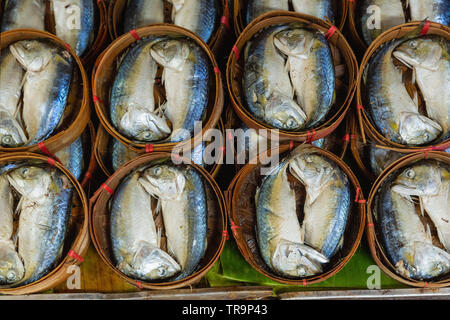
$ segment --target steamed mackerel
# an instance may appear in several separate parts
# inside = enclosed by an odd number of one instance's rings
[[[19,121],[20,115],[20,99],[22,92],[24,70],[16,60],[16,59],[7,47],[1,52],[0,59],[0,141],[0,145],[7,147],[13,147],[21,145],[25,143],[27,139],[25,131]]]
[[[304,184],[307,193],[304,208],[304,218],[302,227],[305,231],[304,238],[304,242],[320,252],[329,259],[341,248],[351,206],[350,195],[350,186],[347,175],[334,163],[313,151],[294,151],[289,166],[290,172]]]
[[[335,17],[334,9],[332,0],[292,0],[292,4],[295,11],[301,13],[306,14],[317,17],[324,20],[328,20],[334,23]]]
[[[24,268],[23,263],[16,250],[16,246],[12,238],[13,236],[13,206],[14,202],[11,188],[8,181],[4,175],[0,175],[0,180],[0,286],[12,284],[21,280],[24,275]]]
[[[304,111],[294,100],[294,90],[288,73],[285,69],[285,58],[279,53],[274,44],[274,36],[278,33],[288,28],[288,26],[276,26],[264,29],[249,42],[245,50],[245,62],[243,78],[243,86],[247,107],[254,117],[276,128],[286,130],[295,130],[301,128],[304,124],[306,116]]]
[[[296,212],[296,202],[294,190],[290,186],[287,177],[288,160],[283,160],[278,166],[274,167],[270,173],[265,177],[257,191],[255,199],[256,203],[257,227],[257,238],[260,252],[267,266],[279,275],[295,278],[303,277],[315,274],[322,271],[321,263],[325,263],[329,260],[316,250],[304,243],[304,229],[300,225]]]
[[[394,151],[387,149],[378,148],[374,145],[372,143],[369,147],[369,155],[370,167],[373,174],[377,176],[386,168],[391,164],[405,155],[404,154]]]
[[[383,32],[395,26],[403,24],[407,21],[406,20],[402,4],[402,0],[363,0],[360,6],[359,16],[361,17],[360,22],[360,30],[362,30],[362,34],[365,42],[368,45]],[[379,25],[374,23],[376,23],[377,13],[380,13],[380,18]]]
[[[11,185],[22,197],[17,209],[20,215],[18,235],[18,252],[24,262],[25,270],[25,275],[18,285],[23,285],[31,283],[46,275],[57,264],[62,253],[68,222],[70,218],[73,188],[69,180],[56,169],[43,168],[32,166],[23,166],[9,173],[7,177]]]
[[[205,115],[209,100],[210,65],[206,54],[203,49],[191,40],[183,39],[171,39],[160,41],[153,46],[151,52],[152,57],[165,69],[162,78],[166,92],[166,103],[161,107],[164,111],[164,114],[172,124],[172,132],[167,141],[172,142],[180,142],[191,138],[194,131],[195,123],[203,121]]]
[[[248,0],[246,19],[247,25],[253,20],[259,16],[265,13],[275,10],[285,10],[285,11],[289,10],[289,0]]]
[[[192,31],[200,36],[205,43],[209,42],[215,27],[217,14],[216,0],[169,0],[169,2],[173,4],[172,19],[174,24],[185,28]]]
[[[410,11],[411,17],[411,21],[422,21],[426,19],[435,22],[448,26],[449,26],[450,22],[450,2],[447,0],[408,0]]]
[[[13,43],[10,47],[13,54],[26,71],[23,92],[23,119],[28,137],[27,145],[33,145],[48,138],[57,127],[63,115],[66,105],[72,79],[73,64],[72,57],[64,50],[60,49],[53,44],[49,42],[38,40],[25,40]]]
[[[443,163],[432,160],[427,160],[407,168],[398,176],[392,190],[406,197],[414,196],[418,196],[420,201],[421,211],[424,215],[424,211],[430,217],[437,231],[438,236],[441,242],[448,252],[450,252],[450,167]]]
[[[5,3],[2,21],[1,32],[16,29],[30,28],[45,31],[45,13],[46,7],[45,0],[5,0]]]
[[[55,19],[55,25],[56,35],[72,47],[79,56],[83,55],[88,47],[92,42],[94,38],[94,0],[67,0],[63,1],[59,0],[51,0],[51,5]]]
[[[126,33],[132,30],[147,26],[151,24],[160,23],[164,23],[164,4],[163,0],[128,0],[125,10],[123,31]]]
[[[425,228],[419,217],[415,211],[414,203],[410,200],[396,192],[392,190],[391,186],[388,182],[382,189],[377,204],[377,219],[380,227],[381,235],[385,250],[389,258],[396,269],[397,273],[406,277],[418,280],[428,280],[438,276],[446,274],[450,271],[450,254],[432,244],[431,235]]]
[[[437,122],[443,129],[441,140],[444,141],[450,137],[450,43],[447,39],[437,36],[424,36],[407,41],[395,49],[394,56],[414,70],[415,79],[424,98],[428,117]]]
[[[110,118],[113,124],[120,132],[130,139],[139,141],[148,142],[156,141],[167,137],[171,131],[169,126],[164,116],[160,115],[159,109],[155,105],[160,103],[155,101],[153,88],[158,67],[156,63],[152,58],[150,52],[153,45],[159,38],[151,37],[144,39],[140,42],[128,52],[121,63],[114,81],[111,91]]]
[[[84,169],[83,149],[83,145],[82,138],[79,138],[72,143],[72,144],[61,150],[55,153],[55,155],[62,163],[73,175],[77,180],[80,180],[82,174]]]
[[[176,166],[163,164],[154,166],[149,168],[143,173],[143,177],[139,180],[148,193],[158,198],[159,203],[163,217],[168,251],[173,256],[180,265],[182,269],[180,274],[176,275],[175,280],[183,279],[193,273],[196,269],[206,250],[207,230],[207,210],[205,189],[202,178],[192,167],[186,166]]]
[[[396,47],[408,39],[402,38],[386,44],[374,54],[366,71],[367,75],[365,83],[369,106],[367,108],[370,113],[373,122],[382,135],[394,142],[407,145],[423,145],[431,142],[437,138],[441,133],[442,129],[439,124],[419,113],[417,102],[413,101],[409,95],[402,81],[402,73],[393,63],[392,54]]]
[[[145,281],[159,280],[171,277],[180,271],[180,267],[176,261],[160,248],[160,230],[156,230],[151,204],[151,197],[143,188],[138,181],[143,172],[139,170],[130,174],[121,183],[116,192],[112,201],[111,210],[111,230],[112,250],[118,270],[131,277]]]
[[[314,127],[323,122],[331,107],[334,102],[335,96],[335,77],[334,64],[330,48],[325,38],[322,33],[300,28],[290,28],[275,35],[274,40],[275,47],[288,56],[286,66],[286,68],[289,72],[293,87],[295,91],[297,102],[305,112],[307,117],[305,125],[308,129]]]

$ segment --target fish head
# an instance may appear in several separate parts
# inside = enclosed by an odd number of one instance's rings
[[[424,68],[430,70],[437,70],[442,53],[443,50],[441,44],[433,38],[427,37],[421,37],[406,41],[397,47],[393,53],[395,57],[407,65],[411,67],[417,67]]]
[[[443,250],[429,243],[419,242],[417,241],[410,245],[403,248],[404,257],[407,257],[408,270],[411,277],[418,279],[431,279],[447,273],[450,271],[450,254]]]
[[[181,269],[178,263],[168,254],[162,250],[154,246],[150,245],[144,245],[135,255],[132,263],[132,267],[135,271],[137,273],[144,277],[144,278],[153,280],[169,278],[178,273]]]
[[[185,177],[181,171],[171,166],[167,165],[157,165],[144,170],[142,177],[138,180],[143,186],[147,192],[161,199],[171,200],[180,198],[182,194],[186,184]]]
[[[438,167],[432,164],[425,163],[406,168],[395,180],[392,189],[393,191],[406,196],[436,196],[440,191],[442,183],[441,178],[440,171]]]
[[[146,110],[145,108],[130,108],[121,119],[120,125],[126,134],[140,141],[151,142],[160,140],[167,137],[171,133],[171,129],[165,116]]]
[[[15,283],[21,280],[25,274],[23,263],[16,251],[13,244],[5,243],[0,240],[0,285],[11,284]]]
[[[23,40],[11,44],[10,49],[11,52],[24,69],[34,72],[38,72],[45,68],[51,60],[53,58],[53,54],[57,48],[49,43],[44,41],[30,40]]]
[[[399,133],[401,137],[406,144],[413,145],[420,145],[427,144],[433,141],[439,137],[442,131],[442,127],[434,121],[420,114],[416,113],[412,113],[404,112],[401,116],[399,128]]]
[[[182,71],[186,61],[190,54],[190,48],[188,42],[174,39],[160,41],[153,45],[151,50],[151,54],[153,58],[159,64],[166,68],[172,69],[178,71]]]
[[[275,270],[280,274],[296,278],[309,276],[322,272],[321,262],[328,262],[328,260],[318,252],[316,252],[317,255],[324,259],[320,261],[316,260],[308,255],[308,252],[315,250],[303,244],[290,242],[291,241],[281,240],[276,248],[272,258],[272,264]]]
[[[0,113],[0,145],[4,147],[18,147],[25,144],[28,140],[28,139],[24,130],[17,120],[7,116],[7,114],[4,118],[4,113]]]
[[[299,155],[295,155],[293,159],[290,161],[289,168],[291,173],[302,182],[306,186],[315,188],[319,188],[330,180],[332,176],[332,168],[328,162],[321,156],[315,153],[308,152]]]
[[[43,168],[35,166],[23,166],[11,172],[7,175],[8,180],[15,190],[22,195],[26,195],[27,198],[40,199],[48,194],[50,187],[52,184],[52,177],[50,173]]]
[[[304,29],[289,29],[277,33],[274,37],[274,46],[284,54],[288,56],[307,57],[309,51],[310,51],[313,44],[314,40],[313,34],[309,31]]]
[[[285,130],[294,130],[299,129],[305,124],[306,116],[305,112],[303,111],[293,99],[279,95],[272,95],[269,100],[266,106],[265,111],[265,118],[267,122],[277,128]]]

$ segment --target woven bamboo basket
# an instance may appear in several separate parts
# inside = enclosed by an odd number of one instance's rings
[[[293,132],[279,130],[280,141],[292,141],[301,142],[318,140],[328,135],[336,129],[344,119],[354,95],[355,89],[355,83],[358,71],[357,61],[353,52],[342,33],[330,24],[322,20],[297,13],[282,11],[274,11],[261,16],[250,23],[241,34],[236,42],[230,55],[227,65],[226,77],[229,94],[233,107],[238,116],[249,128],[258,129],[266,129],[271,130],[273,128],[255,119],[245,106],[245,100],[243,96],[242,79],[244,67],[244,62],[243,53],[246,43],[256,34],[264,28],[275,25],[292,23],[296,22],[301,23],[307,23],[311,29],[315,29],[327,34],[333,57],[335,66],[340,70],[337,74],[336,83],[336,101],[332,107],[325,122],[318,127],[303,131]]]
[[[97,136],[95,141],[94,150],[95,157],[98,164],[100,168],[107,177],[109,177],[113,174],[114,170],[112,167],[111,152],[111,139],[114,139],[105,131],[101,125],[100,125],[97,131]],[[211,176],[215,178],[219,172],[221,165],[220,163],[214,163],[213,165],[209,165],[205,168],[211,175]],[[224,126],[221,119],[219,119],[217,130],[218,128],[224,138],[225,132]],[[219,157],[222,158],[224,149],[221,148]],[[136,157],[139,156],[136,152]]]
[[[25,152],[15,153],[0,155],[0,165],[13,162],[27,160],[37,163],[46,164],[50,163],[67,176],[74,187],[74,196],[71,220],[69,222],[63,252],[59,264],[49,273],[40,279],[27,285],[14,288],[10,288],[0,287],[0,294],[15,295],[22,295],[40,292],[50,289],[65,281],[73,272],[73,267],[78,266],[83,262],[83,258],[89,246],[88,211],[88,201],[81,185],[72,175],[69,171],[57,162],[51,161],[52,160],[42,155]]]
[[[327,136],[327,140],[323,148],[337,155],[341,159],[343,159],[345,155],[350,144],[350,140],[351,136],[350,134],[351,126],[351,116],[347,115],[345,119],[338,128]],[[225,114],[225,126],[226,130],[230,129],[234,129],[241,128],[242,123],[236,114],[231,106],[227,106]],[[236,173],[245,165],[241,164],[238,164],[237,157],[237,152],[238,152],[235,139],[231,145],[230,151],[232,151],[234,155],[235,173]],[[289,143],[282,143],[282,145],[286,145],[291,148],[294,146],[293,141]],[[227,133],[227,139],[234,138],[229,136],[227,131]],[[268,141],[268,146],[270,149],[270,145]]]
[[[352,199],[354,199],[344,235],[344,243],[342,248],[332,257],[330,262],[324,268],[323,273],[297,280],[282,277],[271,271],[265,263],[259,251],[255,229],[256,221],[255,193],[263,178],[260,173],[261,164],[247,164],[236,176],[225,193],[225,198],[228,205],[228,213],[232,231],[239,250],[247,262],[256,270],[263,275],[277,282],[292,285],[306,286],[312,284],[322,282],[339,272],[351,258],[357,249],[363,234],[365,217],[365,201],[358,180],[349,167],[335,155],[327,151],[305,144],[299,148],[310,148],[338,165],[348,176],[352,189]],[[295,179],[289,179],[296,196],[297,203],[303,203],[306,195],[303,185]],[[270,156],[277,155],[286,156],[290,150],[289,146],[284,145],[272,150]],[[302,212],[296,212],[300,220],[302,220]]]
[[[114,41],[102,54],[97,60],[95,66],[95,72],[93,82],[93,93],[96,112],[101,123],[108,133],[137,153],[142,153],[150,144],[137,143],[125,137],[113,127],[109,117],[109,100],[110,89],[114,80],[116,62],[120,55],[134,43],[139,40],[128,32]],[[158,24],[136,30],[136,34],[139,39],[154,35],[162,35],[183,36],[189,38],[201,47],[210,59],[212,83],[210,89],[210,98],[207,109],[202,132],[198,134],[204,135],[207,130],[216,127],[222,112],[224,100],[224,95],[221,76],[218,66],[213,54],[206,44],[196,35],[188,30],[178,26],[167,24]],[[162,152],[171,151],[176,145],[177,147],[192,146],[192,141],[202,141],[193,137],[192,139],[178,143],[155,143],[151,145],[155,152]]]
[[[367,221],[366,232],[371,254],[376,263],[382,271],[392,278],[407,285],[422,288],[438,288],[450,286],[450,273],[436,280],[427,282],[410,279],[396,273],[395,268],[390,261],[384,249],[377,226],[374,219],[374,211],[373,207],[376,202],[378,192],[385,182],[389,182],[392,177],[401,172],[401,170],[418,162],[425,159],[432,159],[449,164],[450,162],[450,155],[444,152],[432,151],[428,152],[419,152],[405,156],[387,167],[374,183],[367,202]]]
[[[208,44],[214,54],[219,55],[222,51],[226,42],[230,32],[229,15],[229,7],[228,0],[220,0],[221,7],[219,11],[222,17],[217,19],[217,25],[211,38],[208,42]],[[123,17],[126,8],[127,0],[112,0],[108,8],[108,26],[111,39],[116,39],[123,34]],[[171,23],[172,4],[168,1],[164,0],[164,6],[165,16],[164,23]]]
[[[362,60],[358,75],[356,92],[357,112],[359,128],[361,132],[361,137],[364,144],[366,143],[366,136],[374,140],[378,147],[385,148],[399,152],[407,153],[434,150],[444,150],[450,147],[450,139],[434,145],[414,147],[416,146],[408,146],[396,143],[390,140],[379,132],[372,123],[365,109],[365,102],[363,77],[364,71],[370,62],[370,59],[380,46],[394,39],[398,39],[415,30],[421,27],[422,22],[412,22],[389,29],[374,40],[367,50]],[[450,28],[434,22],[429,22],[429,27],[426,33],[428,35],[438,35],[450,40]]]
[[[246,6],[247,1],[239,0],[233,0],[233,9],[232,14],[234,30],[236,35],[238,36],[242,33],[246,26],[245,18]],[[346,20],[347,16],[348,6],[347,0],[335,0],[336,10],[336,26],[342,31],[344,27]],[[283,11],[283,14],[287,14],[290,12]]]
[[[204,183],[207,196],[208,223],[207,240],[208,245],[204,256],[200,262],[196,272],[185,278],[180,280],[168,282],[156,282],[152,283],[148,282],[138,281],[127,276],[118,270],[115,265],[112,251],[110,235],[108,203],[112,196],[106,189],[115,190],[119,185],[122,179],[136,168],[156,161],[169,160],[172,154],[163,152],[143,155],[129,162],[113,174],[105,183],[109,188],[100,188],[90,200],[89,208],[90,210],[90,232],[93,243],[102,260],[121,278],[140,289],[174,289],[189,286],[198,282],[210,269],[218,259],[224,247],[227,236],[227,218],[225,210],[225,205],[222,193],[218,185],[208,172],[196,165],[191,163],[189,159],[181,158],[183,162],[188,164],[198,171],[204,179]],[[163,221],[158,215],[155,219],[156,227],[162,227]]]
[[[356,11],[357,5],[356,1],[351,0],[347,0],[348,4],[347,5],[347,21],[348,33],[354,47],[354,51],[358,53],[358,54],[362,56],[367,48],[367,45],[358,31],[357,23],[356,18],[357,14]]]
[[[17,41],[37,39],[45,39],[53,42],[57,45],[63,47],[68,51],[75,61],[75,65],[72,84],[69,95],[63,123],[47,140],[43,141],[43,145],[38,144],[26,147],[8,148],[0,147],[0,153],[21,152],[42,152],[49,156],[69,145],[77,139],[84,131],[90,119],[89,96],[89,87],[87,75],[80,59],[71,48],[65,47],[65,43],[50,33],[28,29],[19,29],[1,33],[0,40],[0,50],[6,48],[11,44]]]

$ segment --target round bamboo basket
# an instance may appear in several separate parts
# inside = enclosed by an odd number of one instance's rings
[[[319,126],[308,130],[295,132],[279,130],[280,141],[284,141],[309,142],[320,139],[328,135],[336,129],[344,119],[354,95],[355,89],[355,83],[358,71],[357,61],[351,48],[340,31],[334,28],[331,24],[319,19],[297,13],[282,11],[274,11],[261,16],[248,25],[238,38],[228,59],[226,75],[228,90],[231,101],[237,115],[249,128],[270,130],[274,128],[256,119],[245,106],[245,100],[243,96],[242,79],[244,68],[244,62],[243,53],[246,43],[256,34],[263,29],[270,26],[282,24],[287,24],[296,22],[301,23],[307,23],[310,28],[318,30],[324,33],[328,33],[328,42],[330,45],[335,65],[339,71],[340,76],[336,78],[336,101],[332,107],[325,122]]]
[[[202,168],[192,163],[188,159],[182,158],[183,162],[188,164],[198,171],[204,179],[204,183],[207,196],[208,217],[207,248],[204,256],[200,262],[196,272],[185,278],[180,280],[167,282],[155,282],[153,283],[135,280],[127,276],[118,270],[115,265],[112,251],[110,235],[108,203],[112,195],[103,188],[99,189],[90,200],[90,232],[93,243],[102,260],[121,278],[140,289],[157,289],[155,290],[174,289],[184,287],[197,283],[212,267],[218,259],[223,249],[227,237],[227,218],[225,210],[225,204],[221,190],[209,173]],[[113,174],[105,183],[111,190],[115,190],[119,185],[122,179],[132,171],[138,167],[157,161],[167,160],[171,157],[170,153],[159,152],[143,155],[129,162]],[[156,227],[162,226],[162,219],[155,218]]]
[[[396,273],[395,269],[384,250],[384,248],[374,217],[374,211],[373,207],[377,200],[377,194],[383,184],[388,182],[405,168],[425,159],[431,159],[448,164],[450,163],[450,155],[444,152],[431,151],[429,152],[420,152],[408,155],[393,163],[383,171],[374,183],[367,202],[367,221],[366,232],[371,254],[376,263],[384,273],[395,280],[410,286],[424,288],[435,288],[448,287],[450,284],[450,273],[436,280],[427,282],[407,278]]]
[[[255,193],[263,178],[260,173],[261,164],[247,164],[236,176],[225,193],[225,198],[228,205],[228,213],[232,231],[239,250],[247,262],[257,271],[270,279],[283,284],[305,286],[324,281],[339,272],[351,258],[357,249],[363,234],[365,217],[365,201],[358,180],[349,167],[335,155],[328,151],[305,144],[298,147],[311,149],[337,164],[347,175],[353,190],[351,199],[354,199],[344,235],[344,242],[342,248],[332,257],[330,262],[324,267],[323,273],[300,279],[289,279],[276,274],[268,268],[260,254],[255,230],[256,220]],[[297,203],[304,202],[306,193],[302,184],[295,179],[289,179],[296,196]],[[271,155],[287,155],[290,150],[289,146],[284,145],[271,150]],[[299,219],[302,219],[302,213],[298,212]]]
[[[15,152],[44,152],[51,155],[69,145],[77,139],[84,131],[90,119],[89,94],[89,88],[88,79],[83,64],[80,59],[71,48],[65,46],[65,43],[50,33],[28,29],[19,29],[1,33],[0,40],[0,50],[6,48],[12,43],[23,40],[34,40],[43,39],[51,41],[68,51],[75,62],[72,84],[68,98],[66,110],[63,116],[64,120],[60,127],[46,140],[42,142],[45,147],[44,150],[38,144],[26,147],[22,147],[10,148],[0,147],[0,153],[4,152],[8,153]]]
[[[221,7],[218,13],[217,21],[215,30],[208,43],[209,46],[215,55],[219,55],[223,49],[230,32],[229,15],[229,7],[228,0],[220,0]],[[108,9],[108,26],[111,39],[116,39],[123,34],[123,18],[128,0],[114,0],[110,2]],[[165,16],[164,23],[171,23],[172,19],[171,20],[172,5],[168,0],[164,0],[164,6]]]
[[[380,46],[394,39],[400,38],[421,27],[422,22],[412,22],[389,29],[374,40],[367,50],[362,60],[359,71],[357,81],[356,95],[358,123],[364,145],[367,139],[366,136],[371,138],[375,142],[379,148],[384,148],[404,153],[418,152],[432,150],[444,150],[450,147],[450,139],[433,145],[425,146],[408,146],[393,142],[379,132],[372,123],[365,109],[366,106],[364,94],[365,90],[363,80],[364,71],[369,64],[371,58]],[[450,28],[437,23],[429,22],[429,28],[426,35],[438,35],[450,40]]]
[[[113,83],[116,72],[115,68],[117,60],[123,52],[127,50],[131,45],[138,41],[133,35],[127,33],[114,41],[102,54],[98,59],[95,65],[95,72],[93,82],[93,93],[96,112],[101,123],[108,133],[137,153],[142,153],[150,143],[146,144],[134,142],[122,135],[111,123],[109,115],[109,99],[110,89]],[[193,41],[202,48],[210,59],[212,84],[210,88],[210,95],[202,132],[198,134],[203,136],[207,130],[216,127],[222,112],[224,100],[224,95],[219,68],[213,54],[206,44],[196,35],[188,30],[178,26],[166,24],[157,24],[136,30],[137,37],[142,38],[154,35],[184,36]],[[187,145],[192,147],[192,142],[201,140],[194,137],[190,140],[188,140],[178,143],[157,143],[151,144],[155,152],[165,152],[170,151],[176,146],[181,148]]]
[[[233,0],[233,9],[232,14],[234,30],[236,35],[238,36],[242,33],[246,26],[245,16],[246,8],[246,3],[249,1],[237,0]],[[335,0],[336,8],[336,26],[342,31],[344,27],[346,20],[347,16],[348,6],[347,0]],[[285,14],[291,11],[281,11]],[[326,21],[330,23],[332,22]]]
[[[359,35],[356,19],[356,15],[357,15],[356,11],[357,5],[356,1],[351,0],[347,0],[348,4],[347,5],[347,24],[349,33],[349,37],[352,41],[354,45],[354,51],[360,53],[362,56],[367,48],[367,45],[360,34]]]
[[[88,201],[81,185],[66,168],[57,162],[49,161],[59,170],[68,177],[74,188],[74,193],[77,197],[74,196],[72,214],[68,227],[64,247],[59,264],[49,273],[40,279],[27,285],[14,288],[7,288],[0,285],[0,294],[15,295],[22,295],[40,292],[50,289],[65,281],[73,272],[73,266],[79,266],[82,262],[89,245],[88,214]],[[13,162],[26,160],[50,166],[48,158],[42,155],[24,152],[19,153],[15,153],[0,155],[0,165]]]
[[[111,142],[114,138],[107,134],[107,133],[100,124],[97,134],[94,146],[94,150],[95,158],[100,168],[107,177],[109,177],[113,174],[114,170],[112,166],[111,151]],[[215,178],[219,172],[221,167],[221,163],[217,162],[212,165],[206,166],[206,170],[210,173],[213,178]],[[225,135],[225,131],[224,126],[220,118],[219,120],[217,128],[221,133],[223,138]],[[220,151],[221,154],[217,157],[222,159],[225,146],[223,143],[223,147]],[[135,157],[139,156],[138,152]]]

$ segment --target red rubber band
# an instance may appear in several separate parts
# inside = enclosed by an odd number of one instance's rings
[[[88,180],[91,180],[93,178],[91,173],[89,172],[87,172],[86,171],[85,176]]]
[[[227,135],[227,139],[229,140],[233,140],[234,137],[233,136],[231,133],[231,132],[228,131]]]
[[[97,96],[93,96],[93,99],[94,103],[98,102],[99,103],[103,105],[104,105],[103,101],[98,97]]]
[[[328,40],[334,35],[337,30],[338,30],[336,26],[332,25],[334,26],[330,27],[330,28],[325,35],[326,39]]]
[[[71,51],[71,46],[69,44],[65,43],[65,48],[69,51]]]
[[[62,162],[55,156],[55,155],[51,153],[45,145],[44,142],[39,142],[37,145],[42,153],[43,153],[50,158],[52,158],[60,163]],[[49,163],[50,165],[50,162]],[[53,164],[54,166],[54,163]]]
[[[134,40],[139,40],[141,39],[139,35],[137,34],[136,30],[132,29],[134,30],[132,30],[129,32],[133,37],[134,38],[136,39]]]
[[[109,187],[109,186],[104,183],[104,184],[101,185],[102,188],[112,195],[114,194],[114,190]]]
[[[368,222],[367,227],[374,227],[374,224],[373,223],[369,223]]]
[[[289,151],[292,151],[294,147],[294,142],[291,140],[289,143]]]
[[[223,24],[228,30],[230,29],[230,25],[229,22],[228,17],[224,16],[222,16],[220,21],[222,25]]]
[[[363,200],[359,200],[360,188],[358,187],[356,191],[356,193],[355,202],[358,203],[362,204],[366,203],[366,200],[362,199]]]
[[[146,144],[146,153],[152,153],[154,151],[154,147],[153,144]]]
[[[68,257],[69,256],[75,259],[80,262],[84,262],[84,258],[82,257],[72,250],[71,249],[68,253]]]
[[[232,50],[234,53],[236,57],[236,60],[239,60],[239,52],[238,48],[234,45],[232,49]]]
[[[364,107],[361,105],[357,105],[357,109],[360,110],[364,110]]]
[[[47,161],[50,166],[55,166],[55,160],[52,158],[48,158]]]
[[[306,279],[303,279],[302,282],[303,286],[307,287],[305,286],[307,286],[307,282]]]
[[[229,234],[227,230],[223,230],[222,232],[222,236],[227,240],[229,240]]]
[[[136,284],[136,285],[139,289],[143,289],[143,286],[141,282],[137,281]]]
[[[429,285],[429,283],[427,282],[424,283],[424,288],[427,288]]]
[[[421,32],[421,35],[426,35],[428,32],[430,28],[430,21],[426,21],[424,26]]]
[[[221,73],[220,69],[217,67],[215,67],[214,70],[215,73],[220,75]]]
[[[314,136],[316,135],[316,131],[314,129],[311,131],[307,131],[307,142],[308,144],[312,144],[313,141],[315,141]]]

